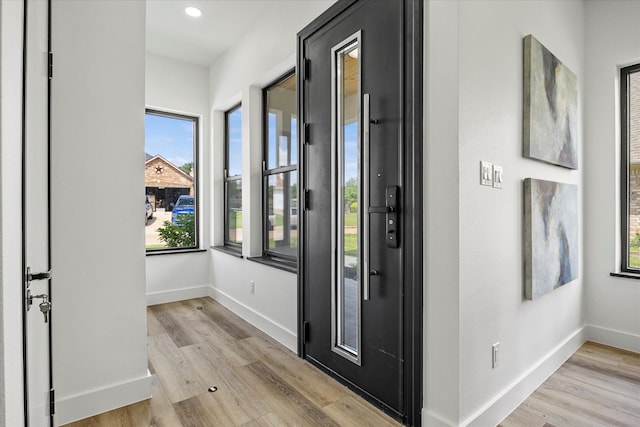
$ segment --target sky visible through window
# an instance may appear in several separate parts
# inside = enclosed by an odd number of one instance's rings
[[[160,155],[178,167],[193,161],[194,157],[194,136],[193,121],[169,117],[150,114],[145,114],[145,152],[151,156]]]
[[[228,176],[234,176],[241,175],[242,171],[242,130],[241,126],[242,122],[242,116],[241,109],[240,107],[228,113]]]

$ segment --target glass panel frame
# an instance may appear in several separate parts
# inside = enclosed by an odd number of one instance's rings
[[[242,235],[242,124],[242,104],[237,104],[225,113],[225,136],[224,134],[225,148],[224,179],[224,245],[232,250],[242,253],[242,246],[243,242]],[[230,191],[231,186],[235,186],[234,191]],[[238,214],[241,216],[238,221]],[[236,195],[239,191],[240,196]],[[232,233],[232,224],[234,232]]]
[[[331,105],[332,191],[332,245],[335,249],[332,253],[332,292],[331,329],[332,351],[359,366],[362,362],[361,330],[362,314],[362,250],[363,242],[362,225],[363,221],[362,198],[363,183],[362,174],[362,69],[362,32],[358,31],[332,48],[331,53]],[[352,206],[346,206],[347,184],[354,177],[347,178],[347,173],[353,172],[352,157],[347,155],[353,147],[349,147],[347,124],[344,119],[350,111],[357,121],[355,181],[357,185],[355,217],[356,223],[356,239],[348,238],[347,227],[353,232],[353,225],[347,225],[347,209],[351,210]],[[356,105],[347,105],[346,83],[349,77],[347,73],[345,63],[357,59],[357,84]],[[353,249],[351,240],[355,240],[355,264],[351,264]],[[353,297],[355,287],[355,302]]]
[[[170,121],[176,121],[174,127],[181,130],[179,135],[164,135],[161,139],[160,144],[165,151],[159,152],[145,160],[145,202],[153,211],[152,215],[158,217],[161,208],[172,213],[167,219],[169,225],[162,223],[159,228],[166,230],[167,242],[176,242],[177,245],[162,247],[146,244],[146,255],[154,255],[184,251],[200,250],[200,206],[198,173],[200,160],[199,155],[200,117],[148,108],[145,111],[145,153],[155,150],[149,147],[150,131],[149,120],[166,119]],[[193,208],[185,208],[184,212],[176,213],[174,205],[180,196],[193,196],[194,203]],[[178,145],[182,142],[185,135],[191,133],[192,155],[185,154],[179,148],[170,146]],[[166,179],[172,179],[176,184],[176,188],[166,186]],[[162,125],[158,123],[155,129],[164,132],[167,125]],[[174,156],[178,160],[182,160],[183,164],[178,167],[174,160]],[[185,215],[190,214],[193,209],[193,219],[188,218],[185,222]],[[191,183],[190,188],[183,187],[189,178]],[[176,229],[177,226],[187,227],[187,231]],[[191,163],[190,172],[184,167]],[[189,122],[189,131],[183,126]],[[151,222],[144,228],[155,224]],[[151,166],[151,171],[147,170]]]
[[[297,99],[296,74],[295,69],[288,72],[271,84],[263,89],[263,184],[262,255],[271,259],[293,267],[297,267],[298,251],[297,243],[298,221],[298,159]],[[274,201],[277,195],[282,204],[280,213],[274,211]],[[281,233],[282,240],[274,240],[277,232]],[[277,188],[281,188],[279,196],[272,192]],[[280,180],[277,186],[273,187],[274,180]]]

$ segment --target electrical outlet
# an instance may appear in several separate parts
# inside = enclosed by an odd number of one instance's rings
[[[498,342],[492,345],[492,367],[493,369],[497,368],[499,364],[499,360],[500,342]]]
[[[481,161],[480,164],[480,181],[481,185],[489,186],[493,186],[493,167],[492,163]]]
[[[251,295],[255,294],[255,281],[251,280],[249,282],[249,291]]]

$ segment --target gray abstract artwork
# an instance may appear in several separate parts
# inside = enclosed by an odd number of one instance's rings
[[[574,73],[532,36],[528,35],[524,39],[524,85],[523,97],[524,101],[523,132],[523,156],[572,169],[578,169],[577,138],[577,79]]]
[[[527,299],[535,299],[577,278],[579,257],[578,248],[578,191],[576,185],[526,178],[524,182],[524,242],[525,274],[525,295]]]

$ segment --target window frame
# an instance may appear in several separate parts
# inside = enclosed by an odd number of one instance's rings
[[[640,268],[636,267],[631,267],[629,261],[630,252],[629,248],[630,240],[629,231],[630,221],[630,203],[631,199],[630,194],[630,148],[630,92],[630,76],[636,73],[640,73],[640,62],[632,65],[620,68],[620,179],[620,225],[621,247],[621,272],[640,274]]]
[[[269,249],[269,220],[268,199],[269,177],[284,173],[289,173],[294,172],[296,179],[296,183],[298,190],[298,199],[300,196],[300,186],[298,170],[300,147],[300,135],[298,135],[296,130],[297,142],[296,152],[297,156],[295,165],[291,165],[280,167],[276,167],[269,169],[268,157],[269,149],[269,120],[268,91],[288,79],[296,76],[296,69],[294,68],[286,72],[262,89],[262,130],[263,142],[262,146],[263,150],[262,157],[262,257],[267,259],[275,266],[281,265],[284,269],[289,270],[297,269],[298,259],[298,251],[293,255],[289,255]],[[299,207],[300,203],[297,206],[297,223],[300,223],[299,219],[300,213]],[[297,105],[297,87],[295,101]],[[297,113],[296,114],[296,120],[298,120]]]
[[[193,157],[192,161],[193,175],[194,197],[195,204],[194,211],[195,218],[194,221],[194,239],[195,241],[193,246],[176,247],[156,248],[149,249],[145,247],[145,251],[146,255],[157,255],[174,253],[195,252],[204,251],[201,247],[200,231],[202,218],[200,214],[201,210],[199,170],[200,166],[200,117],[195,115],[166,111],[160,109],[147,107],[145,110],[145,117],[148,115],[184,120],[188,120],[193,122]],[[145,181],[145,189],[147,187]]]
[[[242,181],[243,174],[242,167],[240,174],[232,176],[228,175],[229,167],[229,147],[230,143],[229,132],[229,116],[239,109],[241,113],[241,124],[242,122],[242,102],[239,102],[224,112],[224,157],[223,180],[223,197],[224,221],[223,226],[224,230],[223,243],[225,248],[233,252],[240,254],[242,253],[243,242],[238,243],[230,240],[230,227],[228,212],[228,187],[230,182],[237,181]],[[242,207],[240,211],[244,211]],[[244,214],[243,216],[243,223],[244,221]]]

